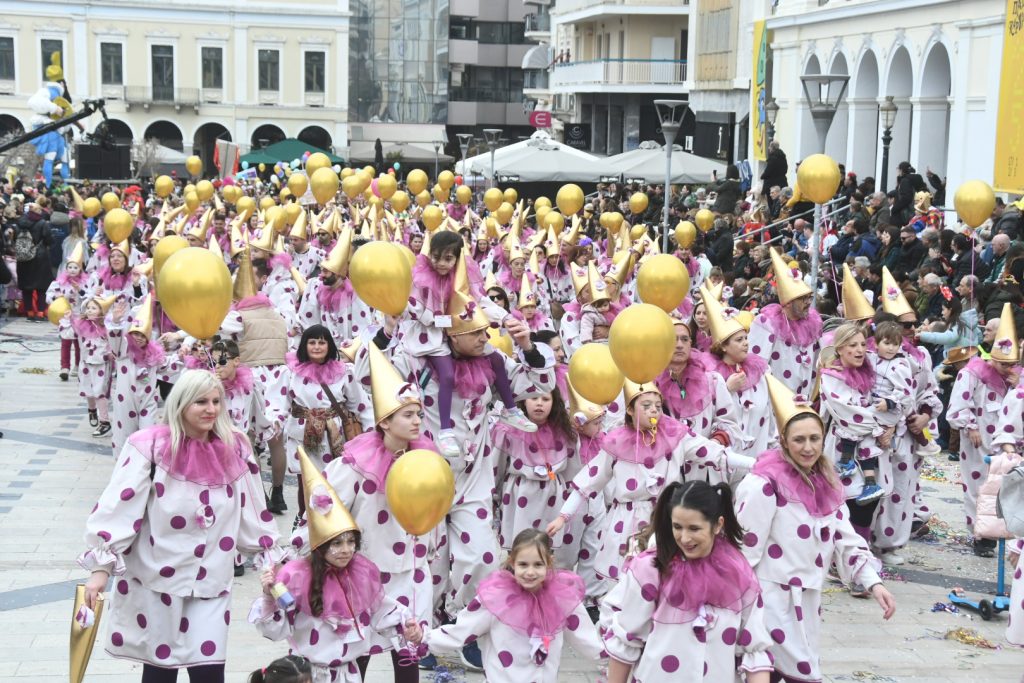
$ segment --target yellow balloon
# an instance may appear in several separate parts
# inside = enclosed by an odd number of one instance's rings
[[[543,223],[544,227],[554,229],[556,235],[561,233],[564,227],[565,220],[562,214],[557,211],[549,210],[545,215]]]
[[[240,196],[235,203],[238,214],[249,213],[249,215],[255,212],[256,205],[254,198],[247,196]]]
[[[202,202],[209,201],[213,196],[215,189],[212,183],[208,180],[201,180],[196,185],[196,192]]]
[[[410,192],[415,195],[418,195],[426,189],[429,181],[427,174],[422,169],[415,169],[410,171],[406,178],[406,184]]]
[[[266,210],[264,215],[265,219],[265,225],[272,225],[277,232],[284,232],[287,227],[285,217],[285,208],[279,205],[275,205]]]
[[[683,262],[671,254],[659,254],[649,258],[640,266],[637,276],[637,292],[642,302],[655,305],[667,312],[675,310],[684,300],[690,290],[690,280],[688,272]]]
[[[87,218],[91,218],[97,216],[103,208],[100,200],[94,197],[88,197],[84,202],[83,215]]]
[[[607,344],[595,343],[583,344],[571,358],[569,364],[569,379],[573,387],[587,400],[602,405],[609,404],[619,396],[624,383],[624,374],[615,363]]]
[[[120,199],[116,193],[112,192],[105,192],[101,198],[101,203],[104,210],[110,211],[121,206]]]
[[[361,299],[372,307],[389,315],[397,316],[404,313],[412,287],[412,271],[408,259],[393,243],[382,241],[373,241],[359,248],[352,256],[349,268],[349,275],[353,288]]]
[[[404,191],[396,190],[391,196],[389,201],[393,210],[399,213],[404,212],[409,207],[411,200],[408,194]]]
[[[990,217],[995,208],[995,196],[992,188],[986,182],[979,180],[972,180],[964,183],[958,188],[954,197],[954,205],[958,215],[969,227],[976,228]]]
[[[165,198],[173,192],[174,186],[174,182],[172,178],[166,175],[161,175],[154,181],[154,189],[158,197]]]
[[[199,156],[192,155],[187,158],[185,165],[187,170],[191,176],[199,176],[203,169],[203,163]]]
[[[413,253],[411,249],[403,244],[395,242],[394,245],[398,248],[409,263],[410,269],[414,268],[417,256]]]
[[[302,206],[297,203],[293,202],[284,206],[285,223],[290,226],[294,224],[302,212]]]
[[[495,212],[504,201],[504,196],[501,190],[497,188],[489,188],[484,195],[484,203],[488,211]]]
[[[510,204],[506,202],[503,202],[493,214],[500,224],[507,225],[510,221],[513,215],[514,207]]]
[[[276,201],[271,197],[264,197],[260,200],[259,205],[260,209],[264,211],[276,205]]]
[[[556,196],[556,203],[560,212],[567,217],[577,213],[582,209],[585,198],[583,190],[577,184],[566,184],[559,189]]]
[[[293,173],[288,179],[287,186],[292,195],[296,197],[300,197],[304,195],[309,185],[309,180],[307,176],[301,173]]]
[[[262,162],[258,164],[258,170],[260,173],[265,172],[266,168],[266,164]]]
[[[545,196],[540,196],[535,199],[534,206],[535,212],[537,208],[542,206],[546,206],[550,208],[552,205],[551,201]]]
[[[668,365],[675,349],[675,334],[672,321],[664,310],[652,304],[642,303],[629,306],[618,315],[610,328],[608,346],[615,363],[630,380],[637,383],[652,382]],[[580,387],[573,382],[578,391]]]
[[[611,233],[617,234],[624,220],[622,213],[616,211],[609,214],[608,223],[608,228]]]
[[[447,192],[451,190],[455,183],[455,176],[450,170],[444,170],[438,176],[437,183]]]
[[[443,213],[440,207],[435,205],[431,205],[424,208],[421,219],[425,227],[431,231],[436,230],[444,219]]]
[[[696,226],[704,233],[708,232],[713,226],[715,218],[714,213],[708,209],[701,209],[696,213],[695,220]]]
[[[312,193],[318,204],[324,205],[336,197],[339,186],[339,177],[331,167],[321,167],[314,172],[309,180]]]
[[[683,249],[689,249],[696,240],[696,227],[691,221],[682,221],[676,226],[674,237],[678,246]]]
[[[416,194],[416,199],[417,205],[421,207],[425,207],[430,203],[432,198],[429,192],[425,189],[420,192]]]
[[[356,172],[350,167],[346,167],[341,170],[340,177],[343,179],[351,176]]]
[[[361,179],[356,173],[345,178],[341,182],[341,189],[350,200],[355,198],[362,192]]]
[[[371,179],[376,175],[376,169],[371,165],[366,165],[360,171]]]
[[[801,195],[818,204],[824,204],[833,198],[838,190],[841,179],[841,175],[837,163],[830,157],[824,154],[814,154],[804,159],[801,163],[797,172],[797,180]]]
[[[186,194],[190,192],[194,192],[196,191],[196,187],[193,183],[190,183],[186,184],[183,190],[183,194]]]
[[[632,226],[630,230],[630,238],[634,241],[639,239],[647,234],[647,226],[641,223],[636,225]]]
[[[71,305],[65,297],[61,296],[50,303],[47,309],[47,318],[53,325],[58,325],[65,314],[71,311]]]
[[[134,225],[134,219],[128,211],[120,208],[116,208],[107,212],[103,220],[103,229],[108,238],[111,242],[118,243],[123,241],[130,236]]]
[[[611,216],[611,212],[604,212],[599,215],[598,221],[600,226],[606,230],[610,229],[608,223]]]
[[[629,199],[629,208],[631,213],[635,215],[644,213],[649,205],[649,200],[646,194],[641,192],[635,192]]]
[[[392,466],[388,472],[385,491],[388,504],[395,518],[405,531],[414,536],[420,536],[430,531],[444,519],[450,508],[455,495],[454,477],[448,462],[437,453],[423,449],[416,449],[403,454]]]
[[[193,191],[189,192],[186,192],[184,196],[185,204],[190,214],[196,211],[200,205],[200,200],[197,192]]]
[[[487,328],[488,343],[492,346],[500,351],[510,358],[515,358],[513,343],[511,337],[507,335],[502,335],[500,329],[492,327]]]
[[[459,204],[465,206],[469,204],[472,199],[472,192],[471,188],[465,185],[461,185],[456,189],[455,196]]]
[[[504,201],[510,204],[515,205],[518,200],[518,192],[513,188],[506,188],[503,193],[503,197]]]
[[[187,239],[179,235],[168,235],[158,241],[153,251],[154,272],[154,276],[158,277],[163,266],[173,253],[189,247]]]
[[[190,247],[176,252],[164,263],[157,280],[158,299],[170,319],[184,331],[198,339],[209,339],[218,331],[231,305],[232,297],[232,279],[222,257],[204,248]]]
[[[539,206],[535,210],[536,224],[542,227],[546,227],[545,221],[548,214],[553,211],[551,207],[546,205]]]
[[[325,154],[321,152],[317,152],[310,155],[305,164],[305,168],[307,176],[311,177],[315,172],[321,168],[330,168],[332,165],[329,157]]]
[[[390,174],[382,174],[377,180],[377,188],[380,198],[386,201],[390,199],[397,190],[397,182],[394,176]]]
[[[449,192],[439,184],[435,184],[432,189],[432,193],[434,198],[437,202],[444,203],[449,199]]]

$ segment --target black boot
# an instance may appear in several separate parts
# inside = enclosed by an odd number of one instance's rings
[[[268,506],[268,510],[274,514],[282,514],[288,509],[283,494],[283,486],[273,486],[271,491],[270,500]]]

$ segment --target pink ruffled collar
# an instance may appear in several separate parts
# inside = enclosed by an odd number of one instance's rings
[[[87,279],[85,272],[81,271],[77,276],[70,276],[67,271],[63,271],[57,275],[57,283],[62,287],[70,287],[78,289],[83,287]]]
[[[571,315],[578,320],[579,320],[582,307],[581,303],[577,301],[572,301],[564,304],[563,309],[566,314]]]
[[[747,357],[740,366],[745,374],[746,379],[741,391],[746,391],[756,386],[767,371],[768,365],[766,361],[756,354],[748,353]],[[710,360],[712,369],[726,379],[736,371],[736,367],[728,364],[721,358],[714,354],[709,354],[705,356]]]
[[[350,466],[368,480],[373,482],[379,491],[383,492],[390,469],[399,456],[391,451],[385,446],[382,435],[376,429],[359,435],[345,444],[343,454],[343,463]],[[413,450],[422,449],[434,451],[436,447],[430,439],[425,437],[420,437],[410,442],[407,450]]]
[[[245,297],[232,305],[235,310],[247,310],[259,308],[271,308],[273,305],[267,294],[259,293],[252,296]]]
[[[102,321],[94,321],[84,317],[80,317],[73,314],[71,320],[72,327],[79,338],[86,339],[95,339],[106,336],[107,332]]]
[[[1002,376],[983,359],[976,357],[970,360],[964,369],[968,372],[973,375],[987,387],[1001,395],[1005,394],[1009,387],[1007,383]]]
[[[925,359],[925,353],[909,339],[904,337],[901,342],[901,351],[910,356],[918,363]],[[874,338],[872,337],[867,339],[866,345],[868,350],[877,353],[877,346]]]
[[[124,290],[129,284],[131,275],[130,272],[122,273],[114,273],[108,264],[104,264],[98,271],[97,276],[103,290],[115,292]]]
[[[527,433],[503,423],[496,424],[493,429],[493,440],[497,442],[502,439],[509,443],[521,443],[524,447],[516,450],[516,457],[520,457],[528,466],[535,467],[554,466],[566,460],[568,456],[568,436],[559,432],[548,422],[537,426],[537,431],[533,433]]]
[[[339,313],[344,312],[349,306],[352,300],[354,292],[350,281],[346,278],[339,284],[335,286],[328,286],[322,282],[317,290],[317,301],[321,310]]]
[[[588,437],[579,433],[579,448],[578,448],[580,460],[583,465],[587,465],[603,448],[605,434],[601,433],[593,437]]]
[[[806,318],[799,320],[790,320],[780,304],[771,304],[762,308],[760,312],[768,322],[771,329],[781,340],[792,346],[809,346],[821,337],[822,327],[822,320],[816,309],[810,308]]]
[[[414,288],[421,298],[421,302],[434,312],[445,311],[454,289],[454,269],[446,275],[442,276],[434,269],[428,257],[422,254],[418,254],[413,270],[413,278]],[[469,270],[467,262],[467,274]]]
[[[227,380],[222,380],[226,396],[231,397],[242,396],[250,394],[254,386],[254,382],[252,370],[248,366],[239,364],[236,370],[234,378]]]
[[[268,264],[272,270],[276,270],[280,269],[289,272],[293,264],[291,255],[285,252],[280,252],[272,255],[268,261]]]
[[[705,409],[711,397],[711,381],[708,375],[705,356],[698,351],[691,351],[690,358],[681,375],[675,380],[671,377],[670,370],[666,369],[654,382],[661,393],[669,414],[678,419],[689,418],[699,414]]]
[[[154,368],[163,365],[165,361],[165,352],[162,346],[158,343],[149,341],[143,346],[138,343],[132,334],[126,332],[126,346],[129,357],[136,366],[142,368]]]
[[[458,394],[463,400],[470,400],[478,397],[485,393],[495,380],[495,372],[486,356],[478,357],[458,357],[454,358],[455,389]]]
[[[627,425],[623,425],[614,429],[605,436],[603,448],[617,461],[641,464],[646,467],[652,467],[658,462],[669,457],[683,437],[693,434],[688,428],[677,420],[667,415],[659,420],[653,444],[650,444],[650,432],[641,432]]]
[[[806,480],[796,468],[786,460],[780,449],[773,449],[760,454],[752,470],[753,473],[769,481],[772,485],[776,496],[787,502],[801,503],[812,516],[819,518],[829,516],[844,504],[845,498],[843,489],[832,485],[826,476],[816,469],[807,475]]]
[[[569,397],[569,390],[568,375],[569,369],[567,363],[560,363],[554,366],[555,374],[555,379],[556,385],[563,400],[567,402]]]
[[[149,453],[154,463],[173,478],[205,486],[216,487],[227,485],[237,480],[251,469],[246,459],[248,442],[244,435],[236,435],[234,444],[226,444],[211,433],[209,441],[205,442],[185,437],[177,452],[172,448],[169,425],[157,425],[137,431],[128,439],[141,453]]]
[[[326,569],[322,589],[322,611],[319,617],[325,621],[338,633],[345,633],[353,629],[368,628],[373,615],[379,608],[384,598],[379,569],[373,562],[360,553],[355,553],[347,566],[341,570],[330,566]],[[276,575],[276,580],[286,585],[296,601],[295,609],[306,614],[312,614],[310,603],[310,589],[312,582],[312,566],[308,558],[289,561]]]
[[[582,602],[585,596],[585,587],[582,579],[570,571],[559,569],[549,569],[545,582],[535,592],[527,591],[520,586],[511,571],[502,569],[492,573],[480,582],[477,597],[481,604],[501,622],[527,638],[541,640],[545,657],[551,640],[564,629],[570,616]]]
[[[346,366],[338,360],[330,360],[324,363],[317,363],[312,361],[300,362],[294,351],[286,354],[286,363],[289,369],[296,375],[313,383],[331,385],[339,381],[346,374]]]
[[[843,366],[838,360],[832,365],[822,370],[823,374],[827,374],[841,380],[846,384],[860,393],[866,395],[871,393],[875,380],[875,375],[874,368],[866,358],[865,361],[859,368],[847,367]]]

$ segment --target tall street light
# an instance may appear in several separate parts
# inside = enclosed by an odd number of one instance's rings
[[[433,177],[436,182],[439,172],[439,155],[441,150],[443,146],[442,142],[438,140],[434,140],[432,143],[435,151],[435,172]]]
[[[889,157],[889,151],[892,140],[892,136],[891,131],[894,125],[898,111],[898,107],[894,102],[894,96],[886,96],[883,104],[879,106],[879,112],[883,128],[882,142],[883,146],[882,164],[880,184],[880,188],[882,192],[886,192],[887,188]]]
[[[669,211],[671,196],[671,166],[674,142],[680,129],[688,107],[688,101],[678,100],[654,100],[662,132],[665,139],[666,163],[663,209],[662,234],[662,253],[668,253],[669,217]]]
[[[775,125],[780,107],[775,98],[771,97],[765,106],[765,110],[767,126],[767,139],[769,143],[773,141],[775,136]]]
[[[497,147],[503,131],[502,129],[488,128],[483,131],[488,148],[490,152],[491,170],[490,176],[491,180],[491,187],[496,187],[497,183],[495,175],[495,151]]]
[[[819,138],[818,148],[821,153],[825,152],[827,135],[846,91],[850,76],[841,74],[805,74],[800,77],[802,82],[806,102]],[[817,300],[820,253],[822,210],[822,204],[815,204],[814,215],[814,223],[811,259],[811,275],[814,285],[812,301]]]

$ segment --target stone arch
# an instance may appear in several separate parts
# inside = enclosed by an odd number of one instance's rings
[[[332,151],[333,142],[330,133],[323,127],[316,125],[312,125],[302,129],[298,135],[298,139],[306,143],[328,151]]]
[[[287,137],[284,131],[276,125],[267,123],[259,126],[253,131],[250,141],[253,149],[260,149],[285,139]]]
[[[947,46],[937,39],[926,51],[919,83],[919,96],[916,104],[917,116],[915,130],[917,137],[915,154],[918,170],[923,174],[928,168],[945,178],[950,128],[950,98],[952,85],[951,60]]]
[[[885,73],[885,83],[881,92],[881,96],[892,95],[898,110],[892,132],[892,142],[890,148],[888,170],[888,184],[890,189],[894,185],[898,164],[903,161],[910,161],[910,156],[914,124],[914,107],[911,97],[913,93],[914,71],[909,48],[903,44],[896,44],[891,51]]]
[[[221,139],[231,141],[232,137],[230,131],[220,123],[214,122],[208,122],[198,126],[193,135],[193,153],[201,158],[204,169],[209,169],[212,174],[216,168],[213,159],[216,140]]]
[[[179,151],[184,151],[183,135],[181,129],[175,124],[166,120],[158,120],[149,124],[145,130],[143,137],[144,140],[157,139],[160,145]]]

